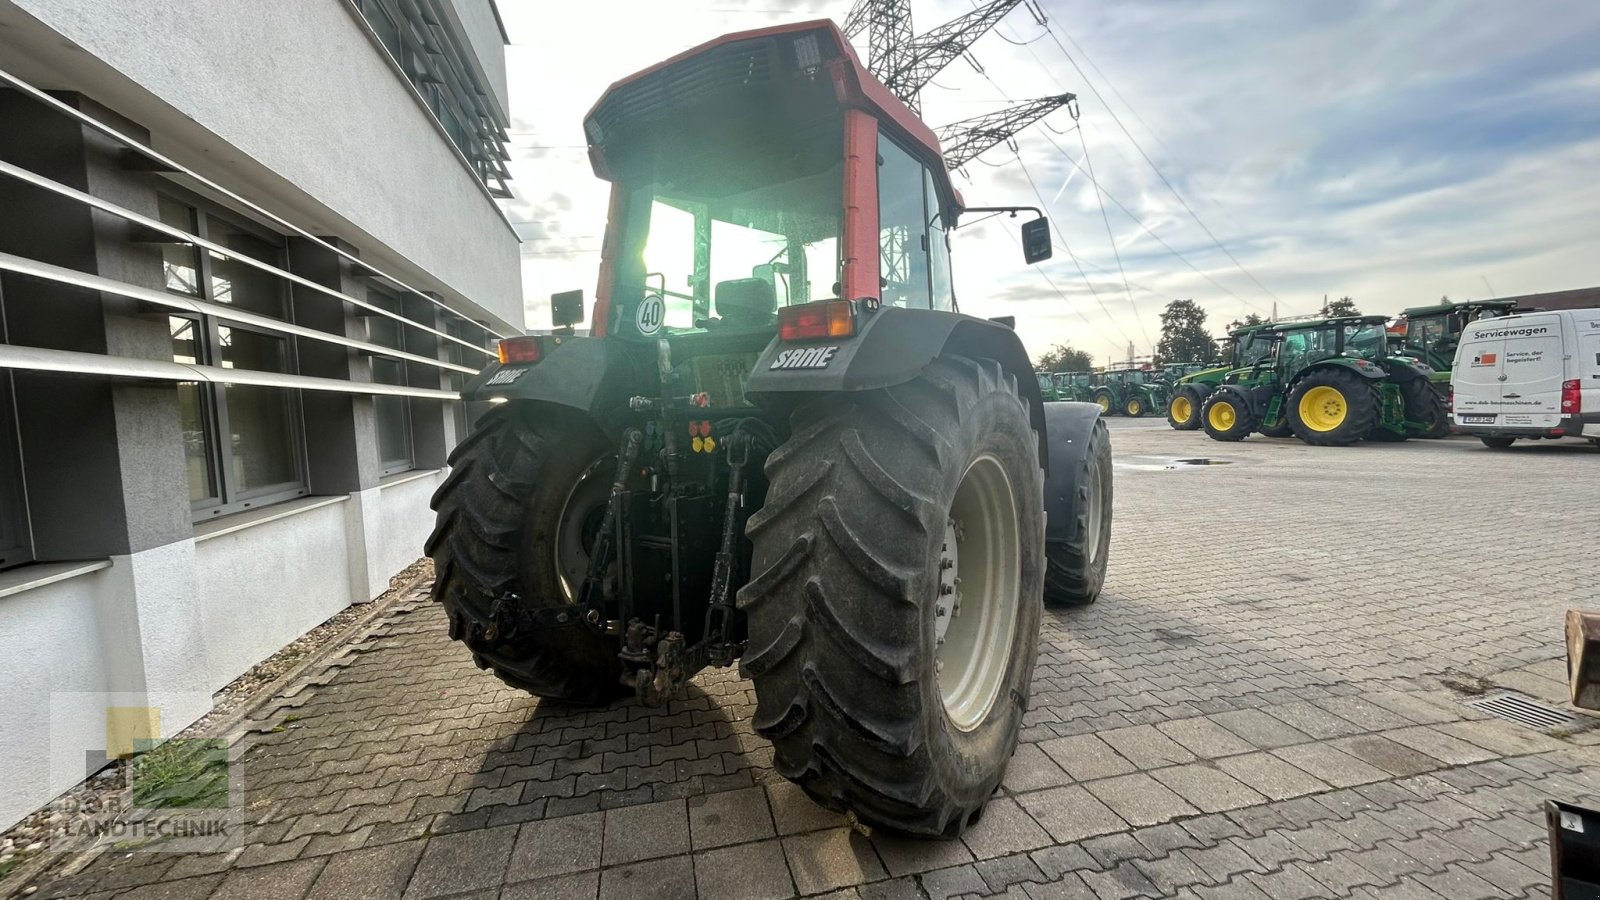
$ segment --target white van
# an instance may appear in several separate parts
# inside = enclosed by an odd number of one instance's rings
[[[1600,445],[1600,312],[1599,308],[1534,312],[1481,320],[1468,325],[1460,338],[1452,371],[1453,421],[1460,432],[1477,436],[1489,447],[1507,448],[1518,438],[1584,437]]]

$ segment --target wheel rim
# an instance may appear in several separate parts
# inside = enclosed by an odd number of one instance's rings
[[[1109,396],[1101,395],[1096,398],[1096,401],[1103,411],[1109,411],[1111,405]]]
[[[1100,471],[1098,465],[1091,465],[1087,467],[1089,493],[1085,521],[1085,533],[1081,536],[1083,540],[1086,568],[1092,570],[1100,549],[1100,536],[1105,512],[1102,487],[1100,483]]]
[[[1130,415],[1137,415],[1142,412],[1142,405],[1140,401],[1136,399],[1133,399],[1129,401],[1127,409]]]
[[[569,604],[576,602],[579,587],[588,573],[589,553],[603,519],[610,492],[607,474],[615,465],[614,458],[608,457],[596,461],[587,468],[567,493],[559,516],[555,540],[551,542],[556,573],[564,601]]]
[[[1186,424],[1191,418],[1193,413],[1190,402],[1187,397],[1177,397],[1170,403],[1170,410],[1175,421],[1182,424]]]
[[[1212,427],[1220,431],[1226,431],[1232,428],[1237,420],[1237,413],[1233,406],[1225,401],[1220,401],[1213,404],[1209,413],[1209,420]]]
[[[935,603],[936,671],[943,705],[951,722],[961,731],[972,731],[988,716],[1005,682],[1020,606],[1020,543],[1017,512],[1011,483],[998,459],[987,453],[971,463],[952,501]]]
[[[1345,396],[1337,389],[1323,384],[1311,388],[1302,396],[1298,405],[1298,412],[1303,423],[1313,430],[1321,432],[1331,431],[1343,424],[1348,415],[1348,406]]]

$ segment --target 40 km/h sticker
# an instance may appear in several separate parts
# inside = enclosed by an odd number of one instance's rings
[[[641,334],[648,335],[653,334],[658,331],[664,322],[665,306],[663,299],[657,295],[649,295],[642,299],[637,309],[636,316],[636,327]]]

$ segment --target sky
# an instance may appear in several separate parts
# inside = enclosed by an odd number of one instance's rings
[[[951,175],[969,205],[1046,205],[1056,232],[1054,259],[1025,267],[1012,220],[993,219],[956,230],[952,255],[959,308],[980,317],[1013,315],[1033,356],[1063,342],[1107,361],[1151,354],[1167,301],[1190,297],[1204,307],[1215,335],[1247,313],[1290,315],[1316,312],[1325,297],[1351,296],[1363,312],[1393,315],[1406,306],[1600,285],[1600,4],[1590,0],[1380,0],[1286,4],[1268,0],[1038,0],[1049,30],[1021,5],[972,47],[971,59],[953,62],[922,93],[924,119],[934,127],[1001,108],[1009,102],[1071,91],[1079,96],[1079,119],[1061,109]],[[593,296],[609,186],[592,176],[583,145],[582,116],[611,82],[722,33],[823,17],[843,21],[849,0],[607,0],[583,4],[497,0],[507,28],[514,199],[503,204],[520,236],[527,325],[548,328],[550,293],[580,287]],[[972,9],[976,0],[910,0],[918,33]]]

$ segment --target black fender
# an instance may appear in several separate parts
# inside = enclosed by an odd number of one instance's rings
[[[1097,403],[1062,401],[1042,404],[1047,433],[1048,468],[1044,489],[1044,508],[1047,518],[1045,541],[1067,541],[1073,539],[1072,529],[1076,521],[1077,479],[1090,448],[1089,437],[1102,412]]]
[[[466,384],[461,393],[463,400],[528,400],[541,401],[593,413],[625,404],[641,374],[646,377],[654,362],[653,346],[601,338],[553,336],[543,342],[544,357],[539,363],[503,365],[494,361]]]
[[[746,394],[756,403],[768,403],[796,395],[874,390],[908,382],[943,353],[996,360],[1017,381],[1017,389],[1029,407],[1033,427],[1040,438],[1041,465],[1047,465],[1047,426],[1042,410],[1044,404],[1028,354],[1014,330],[1001,323],[953,312],[884,306],[858,315],[855,337],[786,344],[775,338],[759,357],[746,386]],[[813,350],[802,366],[792,366],[795,351]]]

